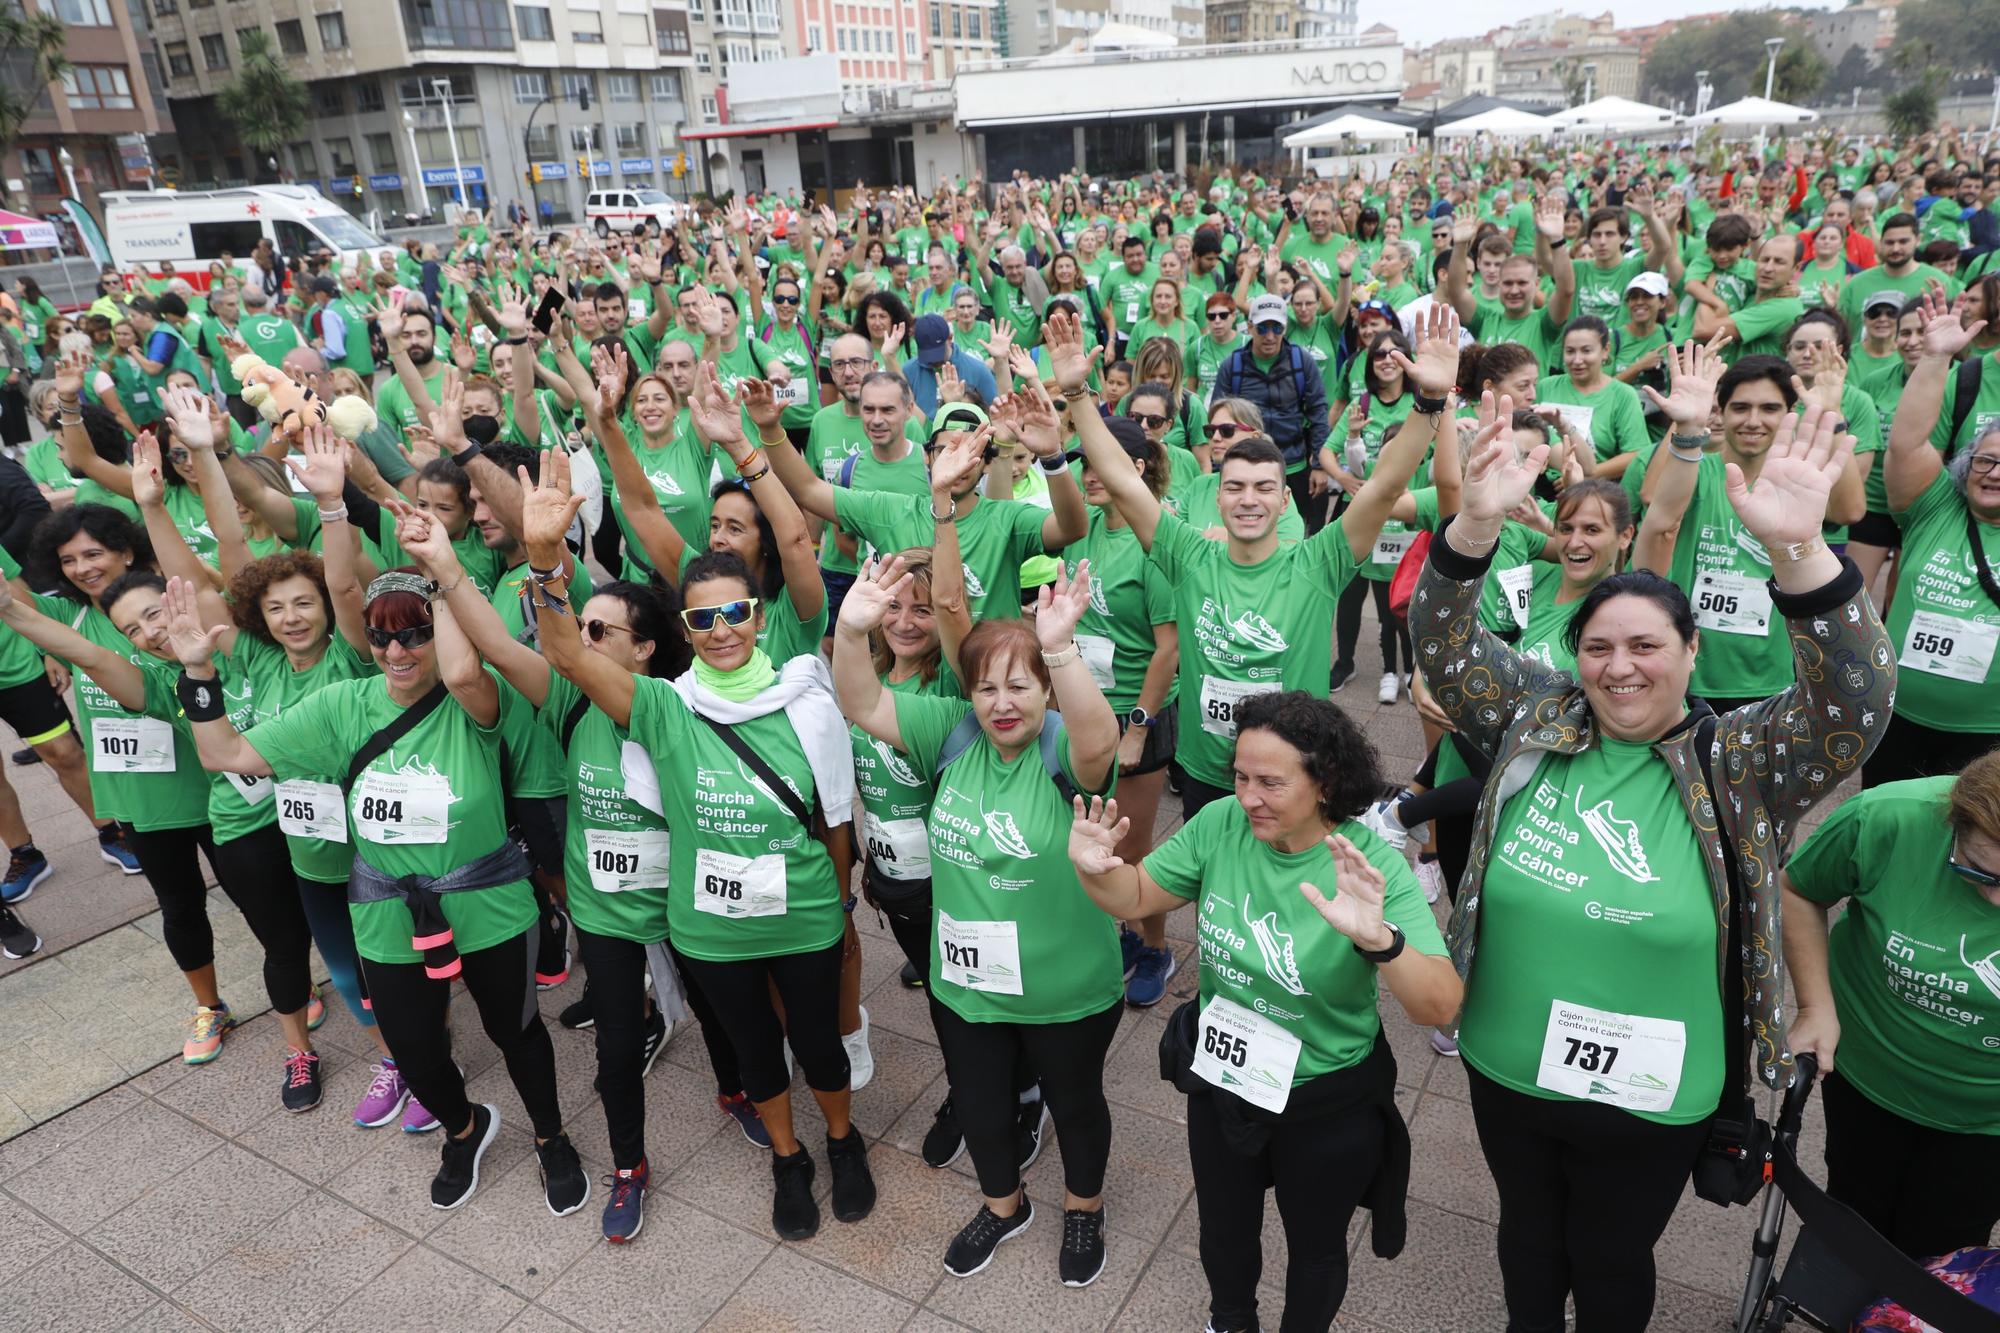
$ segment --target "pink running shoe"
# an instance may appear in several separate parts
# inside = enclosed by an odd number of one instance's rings
[[[385,1059],[375,1066],[371,1085],[354,1109],[353,1120],[357,1126],[368,1128],[379,1127],[388,1123],[404,1110],[406,1100],[410,1099],[409,1089],[393,1060]]]

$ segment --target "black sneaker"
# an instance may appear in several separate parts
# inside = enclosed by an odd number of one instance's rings
[[[921,1156],[926,1165],[935,1169],[941,1169],[953,1163],[965,1151],[965,1141],[957,1119],[951,1098],[947,1096],[936,1112],[933,1127],[926,1133],[921,1149]]]
[[[27,747],[11,753],[10,757],[13,763],[18,766],[30,766],[43,762],[38,752],[33,747]]]
[[[9,959],[21,959],[31,956],[41,949],[42,941],[38,934],[25,924],[10,908],[0,907],[0,951]]]
[[[595,1018],[590,989],[587,981],[583,994],[576,1000],[561,1010],[558,1016],[558,1023],[567,1030],[583,1030],[594,1026]]]
[[[292,1049],[288,1052],[285,1062],[285,1080],[281,1096],[284,1111],[296,1113],[310,1111],[319,1105],[323,1091],[323,1077],[321,1059],[317,1052]]]
[[[914,964],[906,960],[899,973],[899,979],[904,988],[919,989],[925,985],[925,978],[918,970]]]
[[[473,1104],[473,1122],[470,1132],[462,1139],[446,1135],[441,1150],[441,1166],[431,1185],[431,1197],[434,1207],[447,1210],[458,1208],[470,1198],[478,1186],[479,1162],[497,1134],[500,1121],[496,1108],[488,1104]]]
[[[1020,1105],[1017,1117],[1017,1146],[1020,1171],[1025,1172],[1037,1159],[1042,1146],[1043,1132],[1047,1119],[1045,1101],[1038,1095],[1029,1102]]]
[[[589,1179],[583,1169],[578,1153],[566,1134],[559,1134],[536,1146],[547,1204],[552,1216],[561,1217],[577,1211],[588,1201],[591,1192]]]
[[[865,1218],[875,1205],[877,1193],[867,1161],[866,1141],[857,1128],[851,1126],[845,1139],[826,1138],[832,1177],[832,1206],[835,1217],[842,1222],[853,1223]]]
[[[642,1047],[642,1079],[648,1075],[668,1041],[669,1031],[662,1012],[655,1007],[650,1013],[647,1020]]]
[[[1092,1284],[1104,1270],[1106,1252],[1103,1234],[1103,1212],[1101,1204],[1097,1211],[1066,1210],[1064,1214],[1064,1234],[1059,1256],[1059,1273],[1065,1286],[1080,1288]]]
[[[807,1151],[802,1147],[790,1157],[773,1155],[774,1197],[772,1215],[772,1227],[783,1240],[801,1240],[816,1235],[820,1220],[818,1206],[812,1195],[815,1166]]]
[[[946,1272],[963,1279],[983,1271],[991,1262],[998,1245],[1023,1233],[1032,1222],[1035,1213],[1032,1202],[1023,1191],[1020,1197],[1020,1206],[1011,1217],[1001,1218],[983,1204],[975,1216],[954,1238],[948,1247],[944,1261]]]
[[[1351,663],[1342,664],[1336,663],[1331,670],[1329,684],[1329,692],[1339,692],[1355,673],[1355,666]]]

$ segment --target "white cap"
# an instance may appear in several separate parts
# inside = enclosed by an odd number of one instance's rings
[[[1664,275],[1653,271],[1642,271],[1631,279],[1626,285],[1625,292],[1641,291],[1663,299],[1671,297],[1671,287]]]
[[[1261,323],[1275,322],[1284,325],[1288,322],[1288,306],[1284,298],[1268,293],[1253,299],[1250,305],[1250,325],[1253,330]]]

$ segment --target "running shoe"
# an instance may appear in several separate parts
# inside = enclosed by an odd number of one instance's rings
[[[1378,701],[1384,705],[1392,705],[1397,702],[1400,685],[1399,677],[1393,672],[1386,672],[1380,679],[1378,691]]]
[[[535,979],[538,990],[548,990],[560,985],[568,979],[571,959],[568,937],[569,918],[559,910],[548,910],[540,918]]]
[[[53,867],[41,851],[30,843],[12,851],[9,865],[4,878],[0,880],[0,902],[11,905],[25,901],[37,886],[53,875]]]
[[[1454,1058],[1460,1058],[1458,1043],[1454,1037],[1440,1029],[1432,1031],[1430,1042],[1433,1049],[1439,1055]]]
[[[317,1052],[293,1049],[289,1052],[285,1060],[285,1080],[281,1097],[284,1111],[296,1113],[309,1111],[319,1106],[323,1093],[323,1074],[321,1058]]]
[[[99,848],[101,859],[116,867],[125,875],[136,875],[143,872],[139,860],[126,843],[116,823],[105,827],[99,831]]]
[[[443,1136],[440,1168],[431,1184],[430,1193],[434,1207],[448,1211],[462,1206],[475,1192],[478,1182],[480,1161],[497,1134],[500,1122],[496,1108],[489,1104],[474,1104],[472,1108],[473,1122],[469,1133],[463,1138]]]
[[[1140,953],[1144,946],[1142,938],[1137,931],[1120,926],[1120,944],[1123,975],[1127,982],[1131,979],[1137,967]]]
[[[1102,1272],[1106,1261],[1106,1249],[1104,1239],[1103,1210],[1101,1205],[1097,1211],[1069,1210],[1064,1211],[1064,1233],[1059,1255],[1059,1274],[1064,1285],[1075,1288],[1086,1287],[1095,1281]]]
[[[648,1015],[642,1046],[642,1063],[641,1078],[648,1076],[658,1057],[668,1043],[669,1030],[661,1011],[654,1007]]]
[[[1022,1192],[1018,1209],[1012,1216],[1002,1218],[982,1204],[975,1216],[954,1238],[948,1247],[943,1261],[946,1272],[965,1279],[982,1271],[990,1264],[999,1245],[1024,1233],[1034,1220],[1033,1202]]]
[[[42,941],[38,934],[29,927],[9,908],[0,905],[0,951],[7,959],[23,959],[41,950]]]
[[[558,1022],[564,1029],[575,1030],[589,1029],[594,1026],[595,1018],[589,985],[587,981],[582,996],[561,1010],[558,1016]]]
[[[952,1099],[948,1095],[936,1111],[933,1125],[924,1137],[921,1149],[921,1156],[926,1165],[935,1169],[942,1169],[955,1161],[965,1150],[964,1138],[955,1114]]]
[[[39,752],[32,747],[27,747],[11,752],[10,758],[16,766],[31,766],[43,762]]]
[[[914,964],[906,960],[899,972],[899,979],[904,988],[921,989],[925,983],[925,979]]]
[[[189,1025],[191,1030],[183,1049],[184,1062],[193,1065],[206,1064],[218,1057],[225,1036],[236,1024],[225,1002],[214,1007],[198,1006]]]
[[[440,1128],[440,1121],[419,1100],[412,1091],[405,1103],[401,1128],[405,1134],[426,1133]]]
[[[1170,949],[1142,947],[1139,951],[1134,970],[1129,974],[1125,990],[1127,1003],[1135,1007],[1150,1007],[1159,1003],[1166,993],[1167,983],[1177,970],[1177,960]]]
[[[871,1081],[874,1071],[874,1061],[869,1042],[869,1019],[868,1012],[864,1005],[860,1010],[860,1026],[854,1033],[842,1035],[841,1041],[850,1063],[850,1092],[858,1092]]]
[[[579,1154],[566,1134],[559,1134],[536,1146],[548,1209],[555,1217],[563,1217],[575,1212],[588,1201],[591,1191],[589,1178],[583,1169]]]
[[[818,1206],[811,1193],[817,1168],[808,1152],[802,1147],[790,1157],[773,1155],[774,1195],[772,1213],[772,1227],[784,1240],[803,1240],[816,1234],[820,1219]]]
[[[1434,904],[1444,895],[1446,886],[1441,864],[1436,857],[1420,857],[1415,867],[1416,876],[1422,889],[1427,903]]]
[[[1331,670],[1329,682],[1329,692],[1339,692],[1356,672],[1352,663],[1336,663]]]
[[[370,1086],[353,1110],[353,1121],[358,1127],[373,1128],[386,1125],[403,1111],[406,1100],[414,1100],[393,1059],[385,1058],[374,1066]]]
[[[1017,1151],[1020,1171],[1024,1172],[1037,1160],[1043,1144],[1043,1132],[1047,1122],[1046,1104],[1037,1089],[1036,1096],[1021,1104],[1017,1116]]]
[[[772,1147],[769,1134],[755,1105],[748,1100],[746,1094],[739,1092],[730,1096],[718,1095],[716,1101],[718,1108],[735,1122],[746,1140],[754,1146],[768,1150]]]
[[[320,988],[316,983],[309,987],[309,996],[306,1008],[306,1022],[308,1032],[317,1031],[326,1021],[327,1011]]]
[[[1407,847],[1410,836],[1397,816],[1396,807],[1397,798],[1377,800],[1357,818],[1357,822],[1372,832],[1395,851],[1401,852]]]
[[[827,1145],[832,1182],[831,1203],[836,1220],[848,1223],[858,1222],[868,1216],[875,1205],[877,1194],[867,1160],[867,1144],[859,1129],[850,1124],[849,1134],[842,1140],[828,1134]]]
[[[611,1192],[601,1219],[604,1238],[611,1243],[626,1243],[636,1238],[642,1229],[644,1218],[644,1201],[650,1185],[649,1163],[643,1160],[636,1168],[616,1171],[605,1181]]]

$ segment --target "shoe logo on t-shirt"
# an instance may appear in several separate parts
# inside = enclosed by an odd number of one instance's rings
[[[1770,556],[1761,542],[1746,528],[1738,526],[1735,532],[1735,541],[1739,548],[1749,556],[1754,563],[1767,567],[1771,564]]]
[[[920,789],[927,785],[923,780],[898,752],[881,740],[871,738],[871,742],[891,779],[905,786]]]
[[[1263,617],[1254,611],[1246,611],[1229,617],[1229,624],[1237,636],[1253,646],[1273,652],[1285,652],[1289,646],[1282,634]]]
[[[1278,927],[1275,910],[1254,918],[1248,914],[1247,898],[1243,909],[1245,923],[1262,956],[1267,978],[1291,994],[1302,997],[1309,994],[1296,965],[1293,936]]]
[[[969,565],[963,567],[963,579],[966,593],[973,597],[983,598],[987,595],[982,583],[974,570]]]
[[[1970,959],[1966,954],[1967,936],[1962,933],[1959,948],[1961,960],[1999,1001],[2000,999],[2000,961],[2000,949],[1977,960]]]
[[[1659,877],[1651,872],[1647,856],[1639,837],[1637,823],[1616,817],[1610,798],[1588,807],[1584,805],[1584,791],[1580,783],[1572,804],[1585,829],[1597,843],[1614,868],[1636,883],[1658,882]]]
[[[1037,853],[1024,838],[1010,813],[1003,810],[989,811],[981,807],[981,813],[989,838],[1005,853],[1019,859],[1031,859],[1037,857]]]

